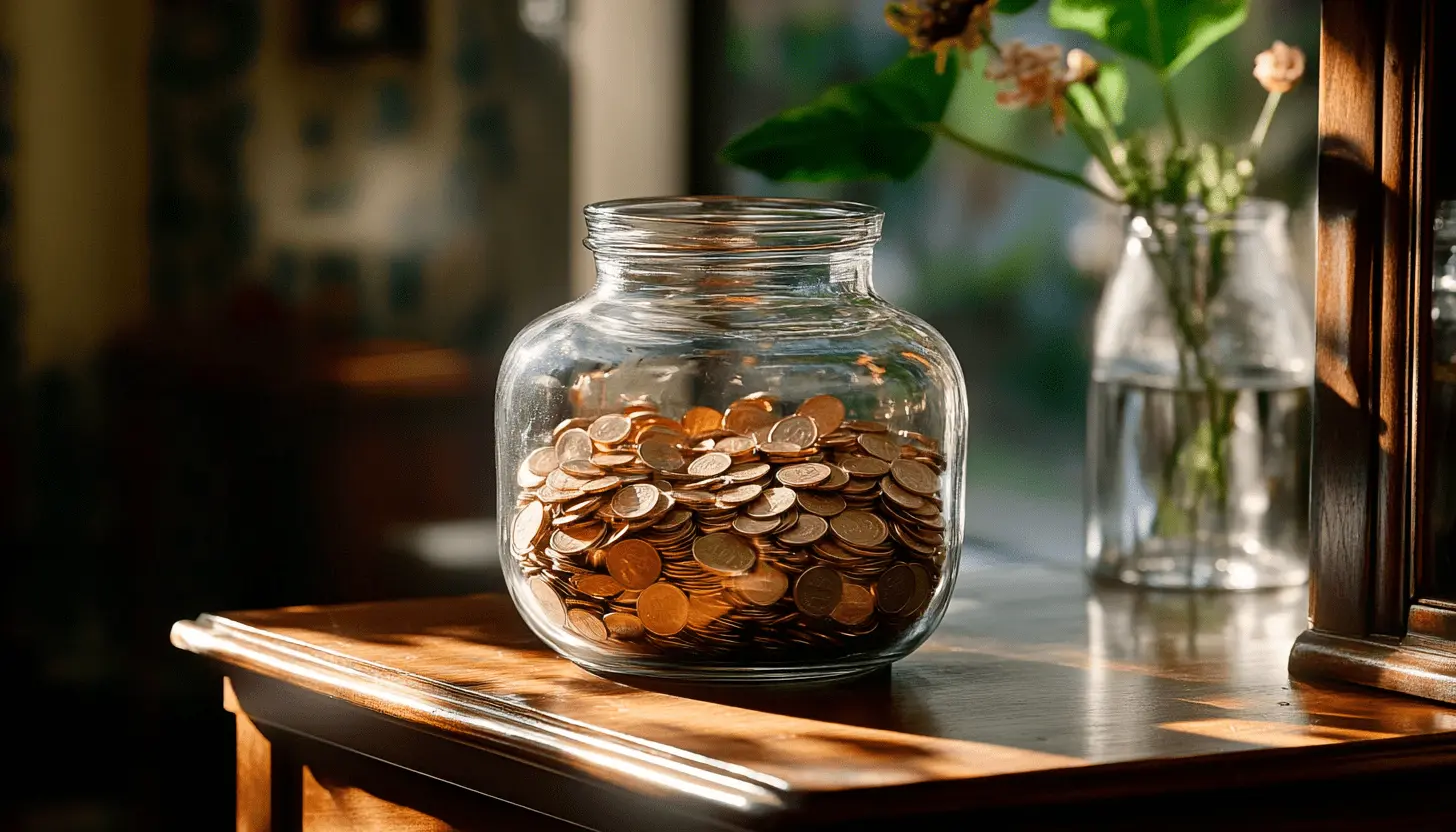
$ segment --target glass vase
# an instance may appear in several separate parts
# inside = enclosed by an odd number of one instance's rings
[[[622,201],[589,206],[587,245],[595,254],[599,278],[589,294],[538,319],[517,336],[504,361],[498,387],[496,423],[503,564],[510,592],[527,623],[552,649],[588,668],[603,672],[721,681],[813,680],[863,673],[905,656],[932,633],[952,593],[961,541],[966,396],[959,364],[939,333],[874,294],[870,251],[880,232],[882,212],[862,204],[707,196]]]
[[[1193,205],[1130,217],[1123,258],[1105,290],[1096,319],[1089,407],[1085,505],[1087,563],[1093,577],[1114,583],[1170,589],[1247,590],[1303,584],[1308,577],[1309,428],[1314,346],[1311,299],[1295,280],[1289,250],[1286,208],[1268,201],[1248,200],[1232,215],[1212,215]]]

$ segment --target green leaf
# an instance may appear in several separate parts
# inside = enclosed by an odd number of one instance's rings
[[[1119,125],[1124,121],[1128,87],[1126,71],[1122,66],[1115,64],[1103,64],[1099,66],[1095,86],[1108,110],[1106,114],[1112,125]],[[1099,129],[1107,126],[1102,107],[1094,96],[1092,91],[1084,82],[1068,86],[1068,95],[1090,126]]]
[[[833,87],[809,105],[786,110],[731,140],[720,153],[725,161],[760,173],[774,180],[835,181],[888,178],[902,181],[915,173],[929,154],[933,135],[925,128],[940,121],[958,76],[956,56],[952,55],[943,73],[935,73],[935,55],[905,57],[867,81]]]
[[[994,8],[995,12],[1006,15],[1013,15],[1020,14],[1036,4],[1037,0],[1000,0]]]
[[[1054,27],[1085,32],[1118,52],[1149,64],[1167,78],[1173,76],[1216,41],[1237,29],[1247,18],[1249,0],[1052,0],[1047,18]]]

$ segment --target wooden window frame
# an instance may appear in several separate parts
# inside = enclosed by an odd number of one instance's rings
[[[1436,93],[1432,64],[1437,0],[1326,0],[1322,3],[1316,385],[1314,415],[1310,629],[1300,636],[1291,652],[1290,671],[1295,676],[1333,678],[1456,703],[1456,603],[1433,598],[1424,447],[1431,372],[1431,233],[1436,206],[1431,131]]]

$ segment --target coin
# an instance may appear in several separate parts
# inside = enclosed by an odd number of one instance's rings
[[[574,526],[559,528],[551,535],[551,547],[560,553],[569,554],[585,551],[595,545],[601,538],[605,530],[605,525],[596,521]]]
[[[836,397],[829,395],[818,395],[805,400],[797,410],[797,414],[809,418],[815,425],[819,436],[827,435],[838,428],[843,420],[846,412],[843,403]]]
[[[928,571],[920,563],[910,563],[909,568],[915,577],[914,590],[905,609],[905,613],[913,613],[918,611],[928,602],[931,592],[931,582]]]
[[[817,485],[829,479],[831,472],[830,467],[821,463],[804,463],[785,466],[779,469],[775,476],[784,485],[796,488],[805,488]]]
[[[880,481],[881,489],[886,498],[903,508],[910,509],[919,508],[925,504],[924,497],[906,490],[900,486],[894,478],[887,476]]]
[[[800,516],[796,524],[778,535],[779,540],[784,543],[797,546],[808,545],[820,539],[828,532],[829,526],[828,522],[821,517],[814,514],[805,514]]]
[[[724,415],[723,424],[725,428],[741,435],[748,435],[756,429],[771,426],[776,421],[770,411],[755,403],[750,403],[745,400],[740,400],[729,407]]]
[[[560,598],[544,578],[532,577],[527,582],[530,593],[535,600],[537,609],[548,623],[557,627],[563,626],[566,621],[566,610]]]
[[[873,547],[883,543],[888,535],[888,525],[877,515],[867,511],[855,510],[841,513],[831,519],[830,527],[837,538],[849,544],[859,547]]]
[[[591,440],[586,431],[579,428],[572,428],[562,433],[555,443],[554,449],[559,461],[563,461],[575,459],[589,459],[593,451]]]
[[[782,571],[766,564],[760,564],[749,573],[731,578],[724,585],[751,603],[758,606],[769,606],[775,604],[787,593],[790,579]]]
[[[641,638],[645,630],[641,621],[637,616],[630,613],[620,612],[611,612],[602,617],[603,623],[611,636],[618,639],[631,640]]]
[[[689,436],[700,436],[722,428],[723,414],[713,408],[705,407],[694,407],[685,412],[681,421],[684,429]]]
[[[738,456],[754,450],[755,443],[751,438],[743,436],[729,436],[718,441],[715,446],[715,450],[734,456]]]
[[[780,515],[793,506],[796,500],[796,495],[794,491],[787,488],[778,487],[765,490],[760,496],[748,504],[744,510],[748,516],[760,519]]]
[[[619,541],[606,551],[606,564],[609,574],[627,590],[644,590],[658,580],[662,565],[659,554],[652,544],[636,538],[630,538]]]
[[[621,593],[624,589],[623,585],[611,576],[594,573],[576,576],[572,581],[573,585],[587,595],[594,598],[611,598]]]
[[[605,641],[608,637],[608,632],[600,617],[585,609],[571,609],[566,614],[567,621],[573,630],[595,641]]]
[[[830,615],[841,600],[843,588],[843,580],[839,573],[832,568],[825,566],[816,566],[806,570],[794,584],[794,601],[799,611],[806,615],[814,617],[824,617]]]
[[[660,636],[672,636],[683,630],[686,625],[689,609],[687,596],[674,585],[664,582],[657,582],[643,590],[639,596],[636,604],[638,617],[646,630]]]
[[[597,418],[587,430],[589,437],[595,442],[607,445],[615,445],[625,440],[632,431],[632,424],[627,417],[619,414],[607,414]]]
[[[699,537],[693,544],[693,555],[696,561],[705,568],[722,575],[739,575],[751,570],[756,560],[756,555],[752,547],[741,537],[733,533],[721,532]]]
[[[618,487],[621,483],[621,477],[610,475],[591,480],[583,484],[580,488],[583,492],[592,494],[609,492]]]
[[[687,468],[687,473],[701,477],[714,477],[727,471],[732,465],[732,458],[727,454],[719,452],[710,452],[694,460]]]
[[[874,594],[865,587],[855,583],[845,582],[840,599],[830,616],[837,622],[847,626],[857,626],[868,620],[874,613],[876,604]]]
[[[511,549],[516,555],[522,555],[529,551],[546,526],[546,514],[542,503],[532,500],[516,514],[512,524]]]
[[[525,466],[533,474],[543,477],[547,475],[558,466],[558,455],[553,447],[547,446],[536,449],[526,457]]]
[[[772,469],[770,465],[763,463],[743,463],[731,466],[724,474],[735,482],[745,483],[752,482],[768,475]]]
[[[611,501],[612,511],[618,516],[628,520],[644,517],[652,513],[663,494],[656,486],[649,484],[636,484],[624,488],[618,491]]]
[[[751,517],[746,514],[741,514],[734,519],[732,525],[733,529],[739,533],[751,536],[765,534],[775,530],[779,525],[782,516],[772,516],[765,518],[757,518]]]
[[[739,505],[750,502],[759,496],[762,492],[762,487],[751,483],[726,489],[718,494],[718,502],[724,505]]]
[[[848,507],[845,498],[833,493],[823,493],[807,491],[802,491],[797,493],[797,501],[799,506],[806,511],[825,517],[832,517],[841,513]]]
[[[896,482],[910,492],[923,496],[934,494],[939,488],[939,479],[935,472],[927,466],[917,461],[902,458],[891,462],[891,474]]]
[[[638,453],[643,462],[657,471],[670,472],[676,472],[682,470],[685,466],[685,461],[681,453],[672,442],[664,438],[653,438],[640,445],[638,449]]]
[[[769,433],[769,441],[774,442],[785,442],[796,446],[801,449],[810,447],[817,441],[819,433],[815,422],[807,416],[794,415],[779,421],[774,425]]]
[[[907,564],[898,563],[885,571],[878,580],[876,587],[877,606],[882,611],[889,614],[898,614],[906,610],[915,593],[915,574]]]
[[[895,460],[900,458],[900,451],[898,443],[884,434],[874,433],[865,433],[858,436],[856,440],[860,447],[873,456],[887,462]]]
[[[891,469],[889,463],[876,457],[856,456],[841,457],[838,461],[840,466],[853,476],[864,477],[873,477],[877,478],[889,473]]]

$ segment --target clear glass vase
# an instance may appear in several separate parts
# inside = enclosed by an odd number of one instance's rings
[[[1116,583],[1172,589],[1246,590],[1302,584],[1308,577],[1309,428],[1314,346],[1312,302],[1293,277],[1285,207],[1268,201],[1247,200],[1235,214],[1213,216],[1194,206],[1130,217],[1123,260],[1105,290],[1097,316],[1089,407],[1085,505],[1087,566],[1094,577]]]
[[[538,319],[515,338],[500,372],[496,420],[503,565],[514,601],[531,628],[556,651],[585,667],[604,672],[727,681],[809,680],[863,673],[909,654],[936,627],[952,591],[961,539],[966,397],[960,366],[943,339],[930,326],[874,295],[870,254],[883,214],[867,205],[792,200],[707,197],[620,201],[587,208],[588,246],[595,254],[599,278],[589,294]]]

